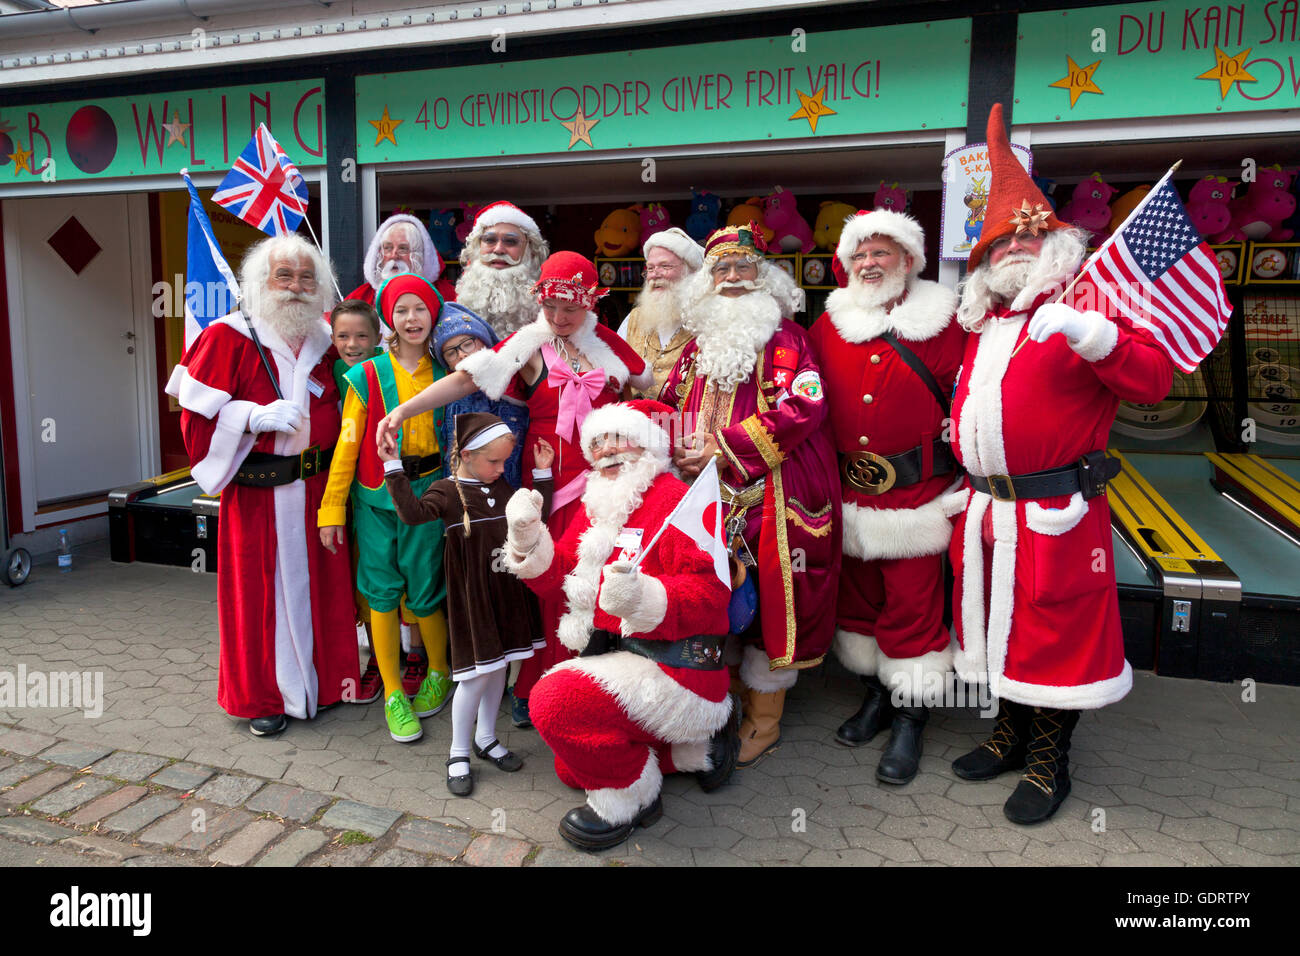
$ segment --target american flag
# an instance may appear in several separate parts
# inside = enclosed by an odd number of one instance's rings
[[[305,215],[308,207],[308,191],[303,177],[264,124],[259,124],[257,131],[236,160],[231,171],[217,188],[211,199],[248,223],[271,235],[281,235],[295,231]]]
[[[1215,256],[1191,222],[1171,181],[1171,169],[1121,226],[1086,263],[1069,297],[1077,306],[1083,298],[1092,297],[1089,307],[1148,331],[1182,371],[1191,373],[1221,340],[1232,310]]]

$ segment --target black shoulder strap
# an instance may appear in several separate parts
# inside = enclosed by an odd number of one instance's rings
[[[943,392],[933,374],[914,352],[901,342],[889,331],[881,332],[881,338],[896,351],[899,356],[922,381],[933,395],[947,418],[951,413],[949,396]]]

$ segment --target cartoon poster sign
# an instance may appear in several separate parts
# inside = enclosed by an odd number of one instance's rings
[[[987,143],[974,143],[954,150],[945,156],[943,178],[943,215],[940,234],[940,259],[947,261],[966,261],[981,232],[991,179],[991,168],[988,157]],[[1032,172],[1032,158],[1029,149],[1016,144],[1011,144],[1013,152],[1027,171]]]

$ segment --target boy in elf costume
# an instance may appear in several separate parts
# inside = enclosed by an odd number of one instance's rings
[[[391,737],[400,742],[413,742],[423,736],[418,718],[438,713],[447,703],[451,690],[445,615],[441,607],[445,596],[442,568],[443,525],[438,522],[409,527],[399,520],[384,482],[384,469],[377,454],[373,427],[387,412],[429,385],[443,373],[428,353],[433,325],[443,303],[438,291],[419,275],[401,274],[385,282],[377,294],[379,313],[390,330],[388,352],[347,370],[342,429],[318,517],[321,537],[328,549],[342,542],[347,500],[351,494],[358,549],[357,588],[370,604],[374,648],[384,686],[385,714]],[[427,413],[404,423],[398,446],[404,469],[417,496],[443,472],[437,435],[441,414]],[[430,669],[411,702],[403,692],[400,669],[400,602],[404,592],[408,610],[417,618]]]

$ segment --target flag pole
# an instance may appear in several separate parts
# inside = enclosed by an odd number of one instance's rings
[[[665,531],[680,510],[687,496],[683,496],[667,517],[651,540],[640,552],[632,563],[632,571],[635,572],[639,565]],[[716,456],[712,456],[696,477],[697,482],[709,468],[716,468]]]
[[[322,257],[328,264],[329,262],[314,231],[309,217],[304,213],[303,220],[307,225],[311,237]],[[342,301],[343,297],[336,278],[333,274],[332,268],[330,268],[330,275],[338,300]]]
[[[1181,166],[1183,159],[1179,159],[1153,187],[1148,191],[1120,225],[1082,265],[1072,280],[1058,296],[1053,300],[1053,304],[1061,302],[1087,270],[1088,266],[1102,254],[1134,217],[1135,218],[1148,202],[1149,198],[1157,193],[1160,188]],[[1020,342],[1013,351],[1008,361],[1016,355],[1030,340],[1027,335],[1025,339]]]

